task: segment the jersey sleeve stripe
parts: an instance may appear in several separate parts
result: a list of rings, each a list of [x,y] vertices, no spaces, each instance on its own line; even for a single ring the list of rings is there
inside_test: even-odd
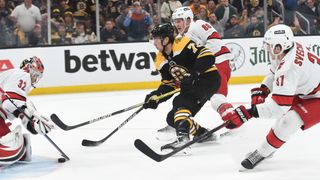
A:
[[[221,36],[217,33],[219,32],[214,32],[209,36],[208,36],[207,40],[212,39],[221,39]]]
[[[280,95],[274,94],[273,93],[272,98],[278,105],[283,106],[291,106],[294,98],[294,96],[286,95]]]
[[[221,51],[218,51],[215,55],[216,57],[221,55],[224,54],[230,53],[229,49],[227,47],[223,46],[222,46],[220,50]]]
[[[6,92],[11,99],[14,99],[22,101],[26,101],[26,97],[25,97],[14,92]],[[8,100],[7,99],[7,97],[3,95],[2,97],[2,101]]]

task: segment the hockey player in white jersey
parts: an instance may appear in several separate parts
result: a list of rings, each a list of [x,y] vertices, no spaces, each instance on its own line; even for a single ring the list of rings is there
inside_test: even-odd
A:
[[[194,21],[194,16],[192,10],[188,7],[180,7],[175,10],[172,15],[172,22],[178,31],[178,36],[186,36],[193,40],[197,45],[201,46],[205,46],[214,53],[216,60],[215,66],[216,66],[221,77],[221,81],[220,88],[217,93],[212,96],[210,100],[213,108],[215,110],[222,116],[234,109],[230,103],[229,104],[226,97],[228,93],[228,82],[230,78],[231,72],[229,61],[232,60],[233,56],[228,48],[224,44],[220,36],[216,30],[207,22],[202,20],[198,20]],[[164,128],[157,131],[160,132],[169,131],[173,129],[168,126]]]
[[[22,130],[19,124],[14,127],[10,121],[17,118],[21,119],[22,125],[33,134],[47,134],[54,126],[49,120],[37,112],[31,101],[27,101],[27,94],[31,91],[33,87],[41,78],[43,74],[44,67],[41,61],[37,56],[23,60],[20,69],[11,69],[0,73],[0,93],[1,97],[0,112],[0,167],[4,167],[12,164],[18,161],[31,161],[31,147],[29,134],[22,134]],[[18,110],[22,110],[31,118],[29,119],[23,114]]]
[[[287,25],[276,25],[267,30],[264,36],[264,45],[266,50],[271,54],[272,58],[271,74],[268,75],[263,82],[264,87],[270,90],[271,97],[264,102],[264,99],[268,96],[258,92],[251,95],[256,103],[252,105],[251,109],[247,109],[243,106],[240,106],[233,111],[225,116],[224,120],[232,121],[228,128],[235,128],[240,126],[252,117],[267,118],[273,118],[277,119],[275,123],[267,135],[261,146],[248,155],[240,164],[246,169],[253,169],[259,163],[267,157],[271,157],[274,152],[284,145],[295,132],[300,129],[305,130],[320,122],[320,117],[318,113],[320,105],[320,77],[317,75],[320,71],[320,57],[308,50],[305,46],[298,42],[295,42],[292,30]]]

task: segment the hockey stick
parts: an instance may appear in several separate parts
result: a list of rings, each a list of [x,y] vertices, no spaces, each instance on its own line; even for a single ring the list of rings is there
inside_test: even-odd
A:
[[[213,133],[228,125],[229,121],[227,121],[222,124],[204,134],[195,139],[194,139],[179,147],[178,147],[169,153],[161,155],[152,150],[150,147],[141,140],[140,139],[136,139],[134,143],[135,147],[144,154],[154,160],[158,162],[160,162],[170,157],[184,149],[189,146],[199,141],[204,139]]]
[[[124,109],[119,110],[115,112],[105,115],[99,117],[82,123],[75,125],[70,125],[72,126],[67,125],[61,121],[61,120],[56,114],[52,114],[50,117],[51,119],[57,126],[66,131],[70,130],[86,125],[99,121],[112,116],[115,115],[128,111],[134,109],[143,105],[145,103],[140,103],[135,105],[134,105]]]
[[[145,108],[141,107],[128,118],[123,122],[115,129],[108,135],[104,138],[100,140],[96,141],[89,140],[85,139],[82,141],[82,145],[85,146],[97,146],[103,143],[104,142],[116,132],[127,123],[135,116],[141,111]],[[180,89],[175,89],[177,90],[172,91],[156,97],[154,100],[159,100],[163,98],[174,94],[180,91]]]
[[[31,121],[31,117],[28,116],[21,108],[17,106],[14,102],[5,91],[1,88],[0,87],[0,92],[3,93],[4,96],[17,108],[19,112],[20,112]],[[56,144],[47,134],[44,134],[44,136],[56,149],[60,152],[61,156],[67,160],[71,160],[70,159]]]

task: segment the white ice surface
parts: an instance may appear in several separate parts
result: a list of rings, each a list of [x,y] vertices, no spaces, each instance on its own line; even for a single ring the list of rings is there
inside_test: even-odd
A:
[[[72,159],[68,162],[60,164],[56,161],[60,156],[53,146],[42,136],[32,136],[33,162],[26,164],[17,164],[0,171],[0,179],[9,180],[23,179],[42,180],[151,180],[202,180],[206,179],[217,180],[228,180],[233,179],[244,180],[320,180],[320,126],[316,126],[304,132],[300,131],[294,136],[270,159],[257,166],[254,171],[238,172],[240,164],[246,153],[253,151],[262,141],[275,120],[269,119],[253,119],[236,131],[234,136],[224,137],[215,143],[197,144],[192,147],[192,155],[186,156],[171,157],[159,163],[152,160],[136,149],[133,144],[135,139],[140,138],[158,152],[160,146],[167,142],[155,140],[155,131],[166,124],[165,119],[167,113],[171,107],[171,100],[162,104],[155,110],[143,110],[104,143],[97,147],[85,147],[81,146],[82,139],[98,140],[106,136],[131,115],[134,111],[123,113],[80,128],[68,131],[57,129],[49,134],[56,144]],[[90,120],[139,103],[143,101],[145,96],[150,90],[143,90],[139,91],[131,91],[92,93],[34,96],[30,97],[40,112],[48,116],[52,113],[56,113],[66,124],[71,125]],[[258,85],[251,84],[249,85],[234,85],[230,87],[228,100],[235,106],[242,104],[249,105],[251,88]],[[209,128],[213,128],[222,123],[217,113],[212,110],[208,102],[194,119]],[[222,129],[219,133],[226,131]]]

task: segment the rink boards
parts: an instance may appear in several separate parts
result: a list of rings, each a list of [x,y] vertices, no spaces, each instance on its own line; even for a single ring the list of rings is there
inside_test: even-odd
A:
[[[26,48],[4,49],[0,49],[0,71],[14,67],[18,67],[22,59],[35,55],[41,58],[45,67],[45,73],[38,85],[38,88],[33,90],[32,94],[70,93],[77,92],[104,91],[120,90],[141,89],[154,88],[158,86],[160,78],[159,75],[150,75],[154,69],[154,65],[153,61],[156,55],[156,48],[150,43],[145,42],[141,43],[125,43],[105,44],[83,45],[61,46]],[[262,48],[262,38],[243,38],[239,39],[225,39],[226,46],[230,49],[235,58],[231,61],[232,77],[229,84],[253,83],[257,83],[261,82],[264,76],[268,71],[268,66],[270,59],[268,55]],[[308,36],[304,37],[297,37],[298,41],[305,44],[318,54],[320,54],[320,44],[318,36]]]

